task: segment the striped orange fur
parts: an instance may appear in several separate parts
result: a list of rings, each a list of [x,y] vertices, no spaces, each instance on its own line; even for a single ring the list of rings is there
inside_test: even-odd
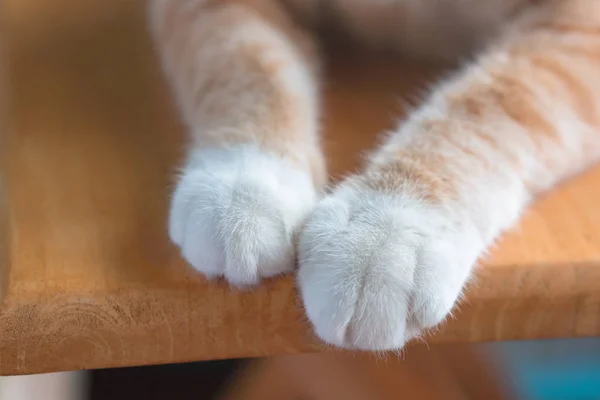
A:
[[[208,276],[223,276],[236,285],[253,284],[266,277],[293,270],[299,259],[298,283],[308,316],[321,339],[342,347],[369,349],[395,349],[443,320],[450,313],[472,271],[475,262],[502,230],[510,227],[535,196],[600,159],[600,0],[151,0],[151,22],[157,46],[190,134],[189,158],[173,198],[169,233],[191,265]],[[391,47],[419,56],[453,58],[474,54],[474,61],[437,86],[420,106],[373,153],[363,171],[344,180],[320,201],[317,195],[327,181],[319,136],[319,59],[314,29],[335,22],[365,45]]]

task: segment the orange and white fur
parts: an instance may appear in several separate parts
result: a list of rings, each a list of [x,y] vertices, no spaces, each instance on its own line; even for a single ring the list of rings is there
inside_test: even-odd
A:
[[[298,283],[306,312],[318,336],[332,345],[356,349],[380,350],[401,348],[407,341],[441,322],[451,312],[477,260],[500,232],[512,225],[535,196],[600,159],[600,0],[152,0],[150,8],[153,33],[180,110],[190,132],[188,155],[171,202],[170,236],[190,264],[208,277],[223,277],[234,285],[255,285],[263,278],[294,271],[298,259]],[[314,36],[317,27],[335,22],[365,45],[392,47],[420,56],[461,57],[477,50],[474,61],[434,89],[423,104],[404,120],[373,153],[364,169],[322,195],[327,178],[319,137],[319,55]]]

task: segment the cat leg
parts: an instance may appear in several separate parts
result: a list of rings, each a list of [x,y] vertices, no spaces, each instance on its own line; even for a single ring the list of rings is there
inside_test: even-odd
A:
[[[546,2],[544,7],[521,16],[478,60],[438,87],[418,110],[396,129],[373,155],[362,172],[346,179],[315,208],[299,238],[299,287],[308,316],[319,336],[328,343],[342,347],[373,350],[396,349],[446,318],[459,298],[477,260],[500,232],[514,224],[525,206],[538,194],[600,159],[600,2],[596,0],[564,0]]]
[[[223,276],[234,285],[256,284],[260,279],[293,270],[295,259],[292,238],[295,228],[315,204],[318,189],[327,180],[318,137],[318,90],[315,74],[317,53],[311,37],[294,23],[276,0],[153,0],[151,4],[151,22],[155,40],[184,121],[189,126],[190,136],[187,159],[173,195],[169,220],[169,236],[181,249],[183,257],[195,268],[209,277]]]

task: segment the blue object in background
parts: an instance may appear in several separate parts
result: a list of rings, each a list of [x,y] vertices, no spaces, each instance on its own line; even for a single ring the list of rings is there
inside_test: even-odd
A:
[[[512,385],[521,400],[600,400],[600,338],[584,339],[548,340],[494,343],[482,345],[484,349],[497,364],[506,378]]]

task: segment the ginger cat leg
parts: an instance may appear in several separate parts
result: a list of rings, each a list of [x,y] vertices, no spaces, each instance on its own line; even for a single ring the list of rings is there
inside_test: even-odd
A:
[[[536,195],[600,159],[600,2],[596,0],[549,1],[519,17],[476,62],[439,86],[421,107],[408,118],[373,156],[362,172],[346,179],[316,207],[300,237],[300,259],[299,284],[306,311],[318,335],[327,342],[342,347],[375,350],[397,349],[445,319],[459,298],[477,260],[500,232],[515,223],[521,212]]]
[[[260,279],[293,270],[295,259],[292,237],[294,230],[315,203],[318,189],[327,180],[318,138],[318,86],[315,72],[316,50],[311,37],[295,25],[276,0],[152,0],[151,21],[156,43],[184,120],[191,132],[188,156],[172,200],[170,219],[170,237],[180,248],[185,259],[195,268],[210,277],[223,276],[234,285],[256,284]]]

